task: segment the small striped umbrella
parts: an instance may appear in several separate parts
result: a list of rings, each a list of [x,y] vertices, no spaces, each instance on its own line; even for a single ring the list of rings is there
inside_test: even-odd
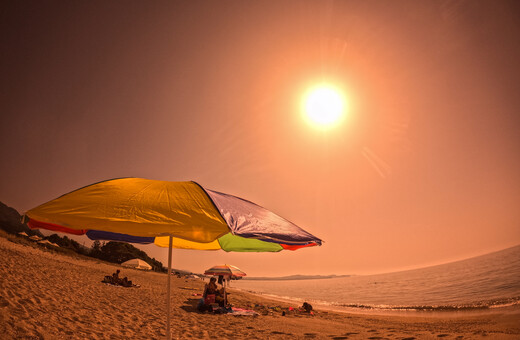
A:
[[[204,275],[224,276],[228,276],[232,278],[235,277],[241,277],[246,276],[246,273],[239,269],[238,267],[231,265],[223,264],[225,265],[216,265],[205,271]]]

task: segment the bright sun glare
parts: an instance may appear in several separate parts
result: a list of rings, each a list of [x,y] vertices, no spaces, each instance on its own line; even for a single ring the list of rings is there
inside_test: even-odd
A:
[[[303,111],[309,123],[314,126],[323,128],[330,127],[339,123],[343,116],[345,109],[345,101],[341,93],[338,89],[328,85],[320,85],[313,88],[305,95],[303,103]]]

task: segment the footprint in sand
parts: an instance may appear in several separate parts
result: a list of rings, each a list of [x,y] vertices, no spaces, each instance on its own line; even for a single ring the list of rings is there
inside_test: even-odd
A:
[[[7,296],[12,299],[12,298],[16,297],[15,296],[11,290],[7,290],[6,293]]]
[[[13,311],[12,309],[12,314],[20,317],[23,319],[31,317],[30,316],[30,314],[26,307],[22,304],[23,305],[17,305]]]
[[[103,339],[105,338],[105,334],[102,332],[97,332],[93,334],[91,334],[93,340]]]
[[[9,301],[3,297],[1,295],[0,298],[0,307],[6,307],[10,305]]]

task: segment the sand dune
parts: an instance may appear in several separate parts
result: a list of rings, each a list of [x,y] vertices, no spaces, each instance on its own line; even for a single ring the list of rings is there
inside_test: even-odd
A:
[[[13,243],[0,236],[0,339],[164,339],[166,330],[166,275],[150,272],[143,272],[84,258],[64,255],[47,250]],[[259,312],[259,316],[239,316],[198,313],[195,308],[198,297],[194,295],[201,292],[204,284],[201,280],[172,278],[171,323],[173,339],[208,338],[233,339],[276,339],[299,338],[338,339],[433,339],[438,338],[457,339],[520,339],[520,312],[517,308],[474,315],[466,313],[454,314],[443,314],[377,315],[339,313],[317,309],[314,316],[302,313],[289,313],[282,317],[282,308],[298,307],[298,303],[280,302],[234,290],[231,291],[230,300],[236,307],[253,308]],[[111,286],[101,283],[103,277],[118,268],[135,283],[141,284],[139,288],[127,288]]]

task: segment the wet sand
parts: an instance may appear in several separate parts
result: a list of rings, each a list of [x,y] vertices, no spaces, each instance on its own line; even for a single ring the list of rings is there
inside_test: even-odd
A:
[[[41,247],[14,243],[0,236],[0,339],[164,339],[166,335],[166,274],[134,270],[78,256],[70,256]],[[289,307],[298,308],[299,302],[278,301],[236,290],[230,289],[230,301],[234,306],[258,311],[259,316],[237,316],[226,314],[198,313],[195,307],[204,284],[201,280],[172,277],[171,312],[172,339],[289,339],[460,339],[520,339],[520,308],[507,308],[480,313],[416,313],[388,315],[345,313],[316,308],[314,315],[301,312],[288,312]],[[121,274],[139,284],[140,288],[127,288],[108,285],[100,283],[104,276],[112,273],[117,269],[121,269]]]

